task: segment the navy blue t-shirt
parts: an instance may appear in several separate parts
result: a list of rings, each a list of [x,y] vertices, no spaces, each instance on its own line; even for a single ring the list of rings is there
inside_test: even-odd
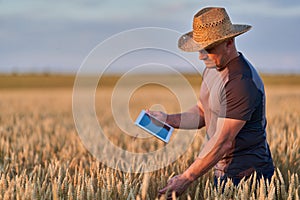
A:
[[[203,80],[200,93],[200,102],[204,110],[204,115],[208,139],[212,137],[215,133],[218,118],[228,118],[242,120],[247,122],[237,135],[233,143],[233,147],[228,151],[215,167],[215,175],[218,177],[225,175],[229,177],[241,177],[250,175],[254,171],[264,172],[274,169],[273,162],[266,137],[265,95],[263,82],[254,68],[244,57],[241,53],[238,57],[230,61],[224,69],[220,70],[213,68],[206,68],[203,75]]]

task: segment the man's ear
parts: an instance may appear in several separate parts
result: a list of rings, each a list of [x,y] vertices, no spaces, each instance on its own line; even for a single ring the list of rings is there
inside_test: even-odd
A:
[[[234,38],[231,38],[227,40],[226,43],[226,47],[230,47],[230,46],[234,45]]]

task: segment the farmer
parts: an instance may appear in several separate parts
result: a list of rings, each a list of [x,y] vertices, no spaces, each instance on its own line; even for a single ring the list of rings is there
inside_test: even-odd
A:
[[[160,119],[165,121],[175,128],[190,129],[199,129],[205,126],[208,140],[197,158],[185,172],[170,179],[165,187],[159,191],[159,195],[165,194],[170,198],[174,190],[178,196],[183,193],[192,182],[206,173],[214,167],[215,185],[219,177],[222,182],[231,179],[236,186],[244,176],[247,178],[256,171],[258,177],[271,178],[274,172],[274,168],[270,150],[266,138],[265,94],[263,83],[255,69],[242,53],[236,50],[235,37],[250,30],[251,26],[247,25],[240,25],[232,24],[229,17],[224,8],[217,8],[209,7],[201,10],[194,16],[193,23],[193,31],[185,34],[178,40],[178,45],[181,50],[188,52],[199,52],[199,59],[205,63],[206,67],[203,73],[203,80],[201,86],[199,101],[196,105],[186,112],[175,114],[168,114],[158,111],[147,111]]]

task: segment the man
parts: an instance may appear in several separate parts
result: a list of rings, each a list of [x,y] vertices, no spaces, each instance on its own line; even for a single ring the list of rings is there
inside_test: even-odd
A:
[[[201,10],[194,16],[193,25],[193,30],[179,38],[178,47],[184,51],[193,52],[199,52],[199,59],[204,61],[206,68],[203,74],[203,81],[201,87],[199,100],[198,104],[186,112],[177,114],[166,114],[162,112],[154,111],[147,111],[160,119],[165,121],[175,128],[192,129],[206,127],[208,141],[193,164],[182,174],[174,177],[168,182],[167,186],[159,191],[160,195],[166,194],[170,198],[173,191],[178,195],[181,195],[191,183],[214,167],[215,181],[219,178],[223,181],[230,178],[236,186],[243,177],[248,177],[256,171],[258,176],[270,179],[273,175],[274,169],[272,158],[266,138],[265,97],[263,84],[258,74],[253,67],[240,52],[236,51],[235,41],[235,37],[250,30],[251,26],[247,25],[236,25],[232,24],[224,8],[215,8],[209,7]]]

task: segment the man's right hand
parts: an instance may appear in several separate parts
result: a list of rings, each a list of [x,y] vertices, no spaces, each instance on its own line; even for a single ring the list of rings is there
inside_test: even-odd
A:
[[[159,120],[163,122],[168,123],[167,120],[168,116],[169,115],[165,113],[160,111],[151,111],[148,109],[147,108],[146,112],[151,115],[158,119]]]

